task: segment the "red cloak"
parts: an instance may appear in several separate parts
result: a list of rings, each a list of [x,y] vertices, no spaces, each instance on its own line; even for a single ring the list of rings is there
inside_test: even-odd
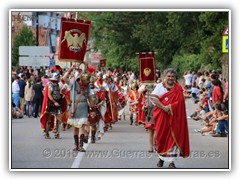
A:
[[[189,140],[187,120],[186,114],[185,101],[182,88],[179,84],[175,84],[174,88],[170,91],[161,96],[159,99],[162,104],[166,106],[166,105],[170,106],[171,113],[169,114],[164,111],[156,106],[153,113],[153,116],[155,120],[156,140],[156,149],[158,153],[162,156],[166,156],[167,158],[167,153],[173,149],[174,145],[176,145],[180,151],[180,156],[184,157],[188,157],[190,153]]]
[[[41,112],[40,120],[41,126],[41,130],[42,128],[43,132],[45,132],[47,119],[48,117],[48,111],[47,113],[48,106],[48,102],[49,98],[48,97],[48,93],[49,83],[47,83],[44,90],[44,96]],[[62,117],[62,122],[67,122],[67,118],[63,118],[66,117],[67,113],[67,109],[68,105],[66,98],[64,96],[63,100],[62,111],[63,111],[62,115],[63,119]],[[55,117],[51,116],[51,119],[49,131],[53,130],[54,128],[54,118]]]
[[[49,84],[48,82],[45,86],[44,91],[44,97],[42,105],[40,120],[41,124],[41,128],[43,131],[44,132],[45,132],[47,119],[48,117],[47,108],[48,110],[48,92]],[[53,130],[54,126],[54,117],[51,117],[51,120],[50,127],[49,131]]]

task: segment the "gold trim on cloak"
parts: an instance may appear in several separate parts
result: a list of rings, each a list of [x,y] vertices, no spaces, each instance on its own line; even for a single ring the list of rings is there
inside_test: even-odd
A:
[[[175,135],[171,127],[170,128],[171,134],[173,139],[175,143],[173,144],[177,146],[180,152],[180,155],[183,154],[182,150],[178,144],[176,139],[175,136]],[[168,155],[166,154],[174,148],[175,147],[172,147],[170,148],[166,151],[162,153],[157,153],[160,155],[164,157],[164,155]],[[173,113],[171,105],[169,105],[171,116],[173,116]],[[185,156],[181,156],[184,157],[185,159]]]

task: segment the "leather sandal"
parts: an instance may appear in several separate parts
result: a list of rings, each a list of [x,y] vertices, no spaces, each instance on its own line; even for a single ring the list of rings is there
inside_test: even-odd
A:
[[[176,168],[175,164],[172,162],[169,164],[169,168]]]
[[[55,137],[55,139],[62,139],[59,134],[56,134]]]
[[[86,152],[86,150],[82,147],[80,146],[78,149],[79,152]]]
[[[45,135],[45,139],[51,139],[50,135],[48,133],[46,134]]]
[[[157,164],[158,167],[162,167],[164,163],[164,161],[160,159],[159,158],[159,162]]]

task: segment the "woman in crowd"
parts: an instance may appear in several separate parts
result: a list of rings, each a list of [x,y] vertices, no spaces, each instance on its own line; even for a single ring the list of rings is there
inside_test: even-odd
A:
[[[32,116],[33,108],[33,100],[34,94],[32,82],[30,78],[27,81],[27,85],[25,86],[25,90],[24,95],[26,103],[26,114],[29,118],[30,117]]]

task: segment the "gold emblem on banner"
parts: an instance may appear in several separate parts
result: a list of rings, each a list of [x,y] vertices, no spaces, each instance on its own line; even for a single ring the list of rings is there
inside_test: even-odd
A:
[[[67,44],[69,45],[67,45],[70,51],[77,52],[79,52],[80,51],[82,47],[84,42],[86,41],[86,37],[85,33],[81,33],[80,37],[77,32],[76,34],[75,32],[72,36],[71,32],[72,34],[73,30],[72,30],[68,31],[65,31],[65,35],[64,38],[61,43],[62,43],[66,40],[67,40]]]
[[[145,68],[144,70],[144,74],[145,76],[149,76],[151,73],[151,69],[149,68]]]

